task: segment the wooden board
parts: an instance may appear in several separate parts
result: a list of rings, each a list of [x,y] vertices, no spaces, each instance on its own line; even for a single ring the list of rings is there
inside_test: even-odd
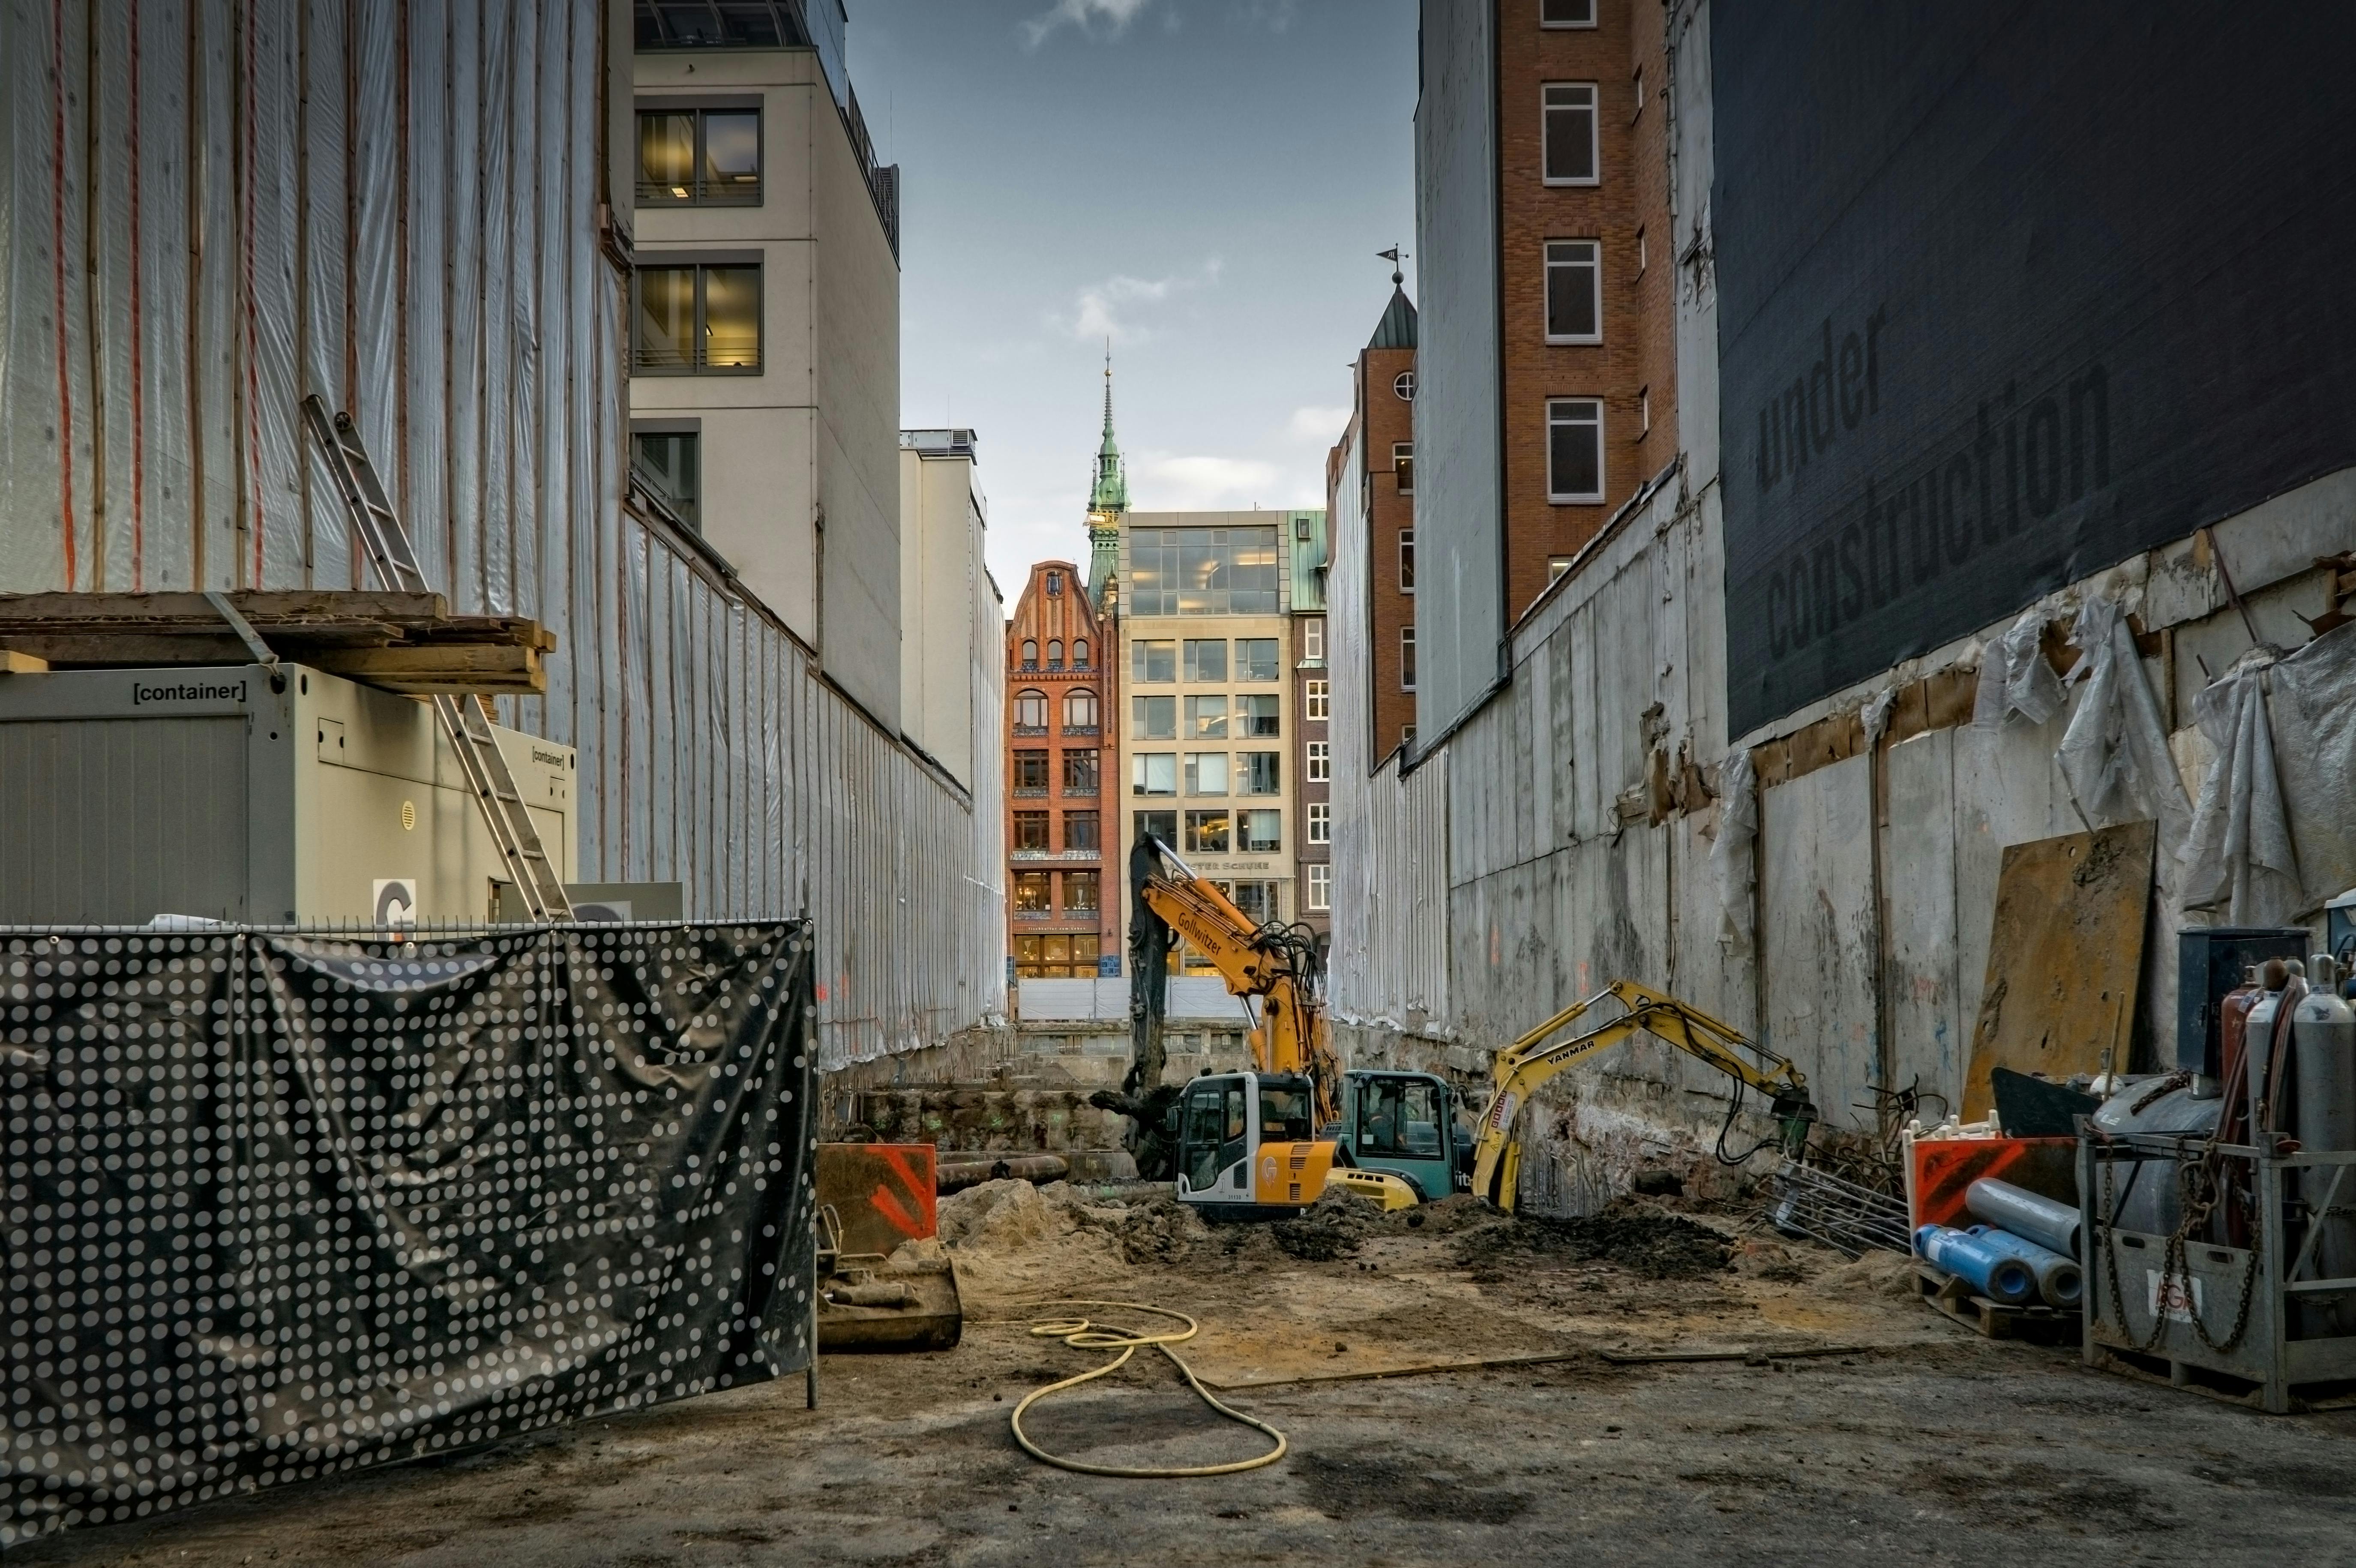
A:
[[[541,693],[547,688],[543,658],[555,638],[530,617],[452,615],[441,595],[381,592],[270,591],[232,593],[227,596],[272,651],[284,660],[401,693]],[[55,669],[246,664],[252,655],[240,636],[202,593],[37,594],[0,596],[0,649],[45,660]]]
[[[2135,1019],[2156,841],[2156,824],[2148,822],[2010,845],[2003,853],[1986,975],[1965,1088],[1963,1118],[1983,1119],[1993,1106],[1992,1072],[1998,1065],[2060,1081],[2074,1074],[2101,1072],[2108,1050],[2113,1067],[2124,1071]]]
[[[2059,1310],[2040,1304],[2003,1305],[1972,1293],[1965,1281],[1920,1261],[1916,1262],[1917,1290],[1926,1305],[1988,1338],[2029,1340],[2040,1344],[2058,1345],[2078,1343],[2083,1336],[2082,1312]]]

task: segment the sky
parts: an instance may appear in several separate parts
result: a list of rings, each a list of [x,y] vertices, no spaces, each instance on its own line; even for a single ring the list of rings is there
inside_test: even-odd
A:
[[[1011,610],[1035,560],[1086,561],[1085,503],[1101,427],[1105,338],[1111,338],[1118,429],[1135,510],[1323,506],[1323,457],[1349,414],[1349,366],[1376,325],[1392,286],[1382,249],[1412,246],[1412,117],[1415,91],[1415,0],[848,0],[850,70],[881,160],[902,166],[902,424],[974,428],[989,519],[988,563]]]

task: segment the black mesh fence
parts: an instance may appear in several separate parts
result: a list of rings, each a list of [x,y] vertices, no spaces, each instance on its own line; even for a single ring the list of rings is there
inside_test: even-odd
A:
[[[385,936],[241,929],[0,931],[0,1110],[5,1110],[5,1185],[0,1223],[0,1547],[75,1524],[126,1520],[243,1490],[472,1446],[600,1412],[647,1405],[800,1369],[809,1359],[809,1155],[814,1124],[809,939],[804,923],[515,928]]]

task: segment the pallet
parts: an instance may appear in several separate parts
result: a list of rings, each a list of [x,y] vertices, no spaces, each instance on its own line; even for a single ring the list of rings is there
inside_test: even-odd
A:
[[[2041,1304],[2013,1305],[1997,1303],[1972,1292],[1965,1282],[1919,1260],[1914,1268],[1921,1298],[1936,1310],[1990,1339],[2015,1339],[2046,1345],[2077,1345],[2083,1341],[2083,1313],[2051,1308]]]

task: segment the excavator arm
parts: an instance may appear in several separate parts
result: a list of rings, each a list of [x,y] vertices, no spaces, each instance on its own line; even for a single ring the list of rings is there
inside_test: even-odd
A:
[[[1804,1078],[1790,1061],[1762,1048],[1728,1025],[1674,998],[1625,981],[1614,981],[1602,992],[1576,1003],[1524,1035],[1494,1058],[1493,1096],[1481,1122],[1472,1177],[1473,1191],[1506,1210],[1514,1207],[1517,1173],[1517,1149],[1510,1140],[1515,1117],[1539,1087],[1561,1071],[1644,1031],[1732,1076],[1740,1085],[1769,1096],[1788,1152],[1798,1153],[1817,1113],[1807,1095]],[[1623,1012],[1582,1032],[1556,1038],[1607,997],[1620,1002]]]
[[[1264,1017],[1251,1034],[1255,1067],[1264,1072],[1306,1074],[1313,1084],[1316,1123],[1321,1127],[1338,1118],[1340,1075],[1305,967],[1296,947],[1262,930],[1212,883],[1197,877],[1167,845],[1151,840],[1163,868],[1139,885],[1139,895],[1153,913],[1217,968],[1231,995],[1261,998]]]

